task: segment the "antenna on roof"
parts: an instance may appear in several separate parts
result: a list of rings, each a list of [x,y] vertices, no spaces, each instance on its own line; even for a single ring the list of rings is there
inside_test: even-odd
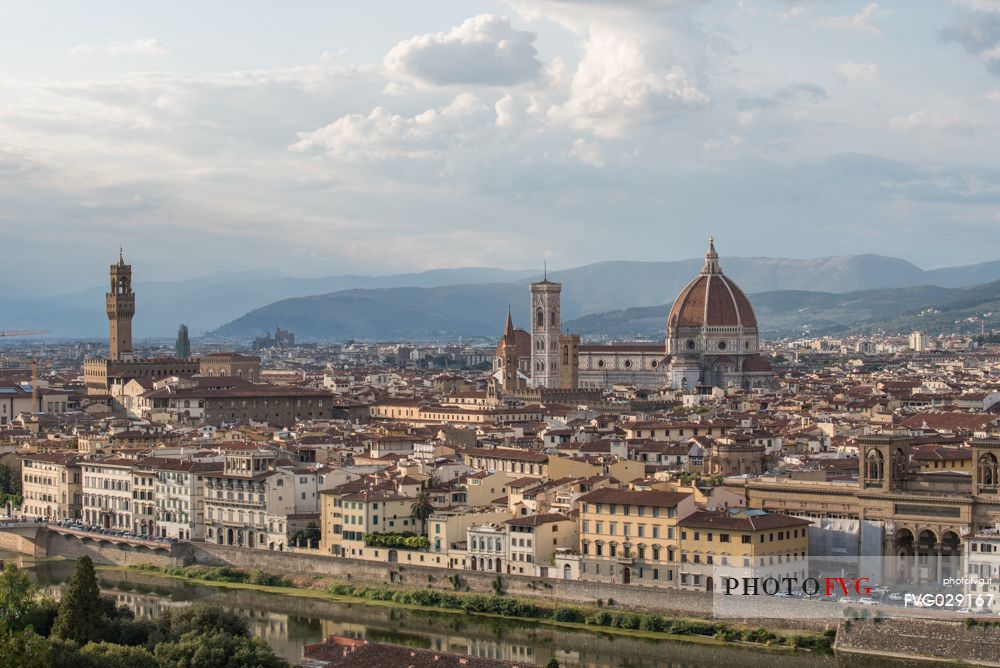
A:
[[[543,258],[543,277],[546,282],[547,280],[547,258]]]

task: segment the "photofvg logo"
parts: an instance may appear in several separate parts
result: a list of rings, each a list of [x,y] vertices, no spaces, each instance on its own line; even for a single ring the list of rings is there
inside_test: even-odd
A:
[[[722,582],[722,594],[726,596],[767,596],[771,597],[802,596],[814,597],[819,596],[867,596],[873,592],[869,577],[830,577],[816,578],[810,577],[801,579],[796,577],[723,577]]]

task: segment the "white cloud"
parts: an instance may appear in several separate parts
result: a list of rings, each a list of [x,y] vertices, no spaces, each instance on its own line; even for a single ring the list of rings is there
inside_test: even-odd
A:
[[[950,114],[921,110],[905,115],[892,117],[889,122],[891,128],[901,131],[950,131],[962,134],[969,134],[976,131],[980,127],[979,123],[964,119],[956,114]]]
[[[869,82],[875,82],[878,78],[878,66],[874,64],[849,62],[845,62],[837,65],[837,69],[839,76],[848,81]]]
[[[678,66],[665,70],[649,63],[637,39],[614,32],[604,32],[593,29],[587,42],[584,55],[572,79],[569,99],[563,104],[550,109],[550,118],[606,137],[623,135],[632,127],[651,124],[675,109],[706,105],[710,98],[689,81],[683,69]]]
[[[703,147],[706,152],[715,153],[729,153],[739,147],[743,142],[743,137],[736,135],[730,135],[726,137],[709,139],[704,142]]]
[[[515,30],[508,18],[485,14],[469,19],[447,32],[419,35],[398,43],[385,55],[384,62],[389,70],[410,75],[429,83],[438,85],[463,84],[508,85],[522,83],[536,78],[543,71],[534,43],[536,36],[533,32]]]
[[[875,20],[892,14],[887,10],[879,10],[879,6],[875,3],[870,3],[861,9],[857,14],[845,16],[833,17],[824,20],[823,23],[831,27],[839,29],[846,29],[876,34],[881,34],[882,31],[875,25]]]
[[[298,133],[298,140],[289,147],[293,151],[321,150],[336,157],[378,159],[397,157],[429,157],[459,139],[458,134],[474,127],[483,127],[488,109],[473,93],[458,94],[449,104],[439,108],[430,109],[411,117],[395,114],[380,106],[375,108],[368,114],[348,114],[318,130]]]
[[[604,166],[605,162],[604,156],[600,146],[592,142],[588,142],[582,138],[577,138],[570,149],[569,154],[585,165],[599,168]]]
[[[494,106],[496,117],[496,126],[512,132],[519,132],[525,127],[529,119],[540,114],[541,106],[534,97],[517,96],[507,92],[503,97],[498,100]]]
[[[786,21],[796,19],[802,17],[806,12],[806,8],[801,4],[794,4],[786,12],[779,12],[779,17]]]
[[[133,56],[148,57],[166,56],[168,52],[159,40],[152,38],[144,38],[122,41],[114,41],[104,45],[78,45],[71,50],[71,54],[77,56],[85,56],[95,54],[102,55],[113,58]]]
[[[952,0],[953,3],[958,5],[965,6],[977,11],[1000,11],[1000,0]]]

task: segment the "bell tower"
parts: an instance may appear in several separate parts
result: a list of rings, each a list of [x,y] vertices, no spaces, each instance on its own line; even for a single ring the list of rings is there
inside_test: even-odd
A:
[[[897,434],[872,434],[858,437],[859,455],[859,483],[862,490],[904,491],[908,475],[912,441],[909,436]]]
[[[119,261],[110,267],[110,290],[106,295],[106,312],[109,319],[109,360],[116,361],[130,358],[132,354],[132,322],[135,312],[135,295],[131,287],[132,273],[132,267],[124,262],[122,251],[120,248]]]
[[[531,296],[531,336],[532,340],[531,367],[531,387],[560,388],[560,350],[559,346],[561,313],[560,306],[561,284],[547,280],[547,268],[543,281],[530,284],[529,288]]]

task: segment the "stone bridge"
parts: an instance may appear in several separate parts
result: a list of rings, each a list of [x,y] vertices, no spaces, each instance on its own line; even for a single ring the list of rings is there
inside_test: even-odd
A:
[[[45,533],[46,525],[42,523],[15,521],[0,521],[0,549],[36,558],[47,557],[47,537]]]
[[[0,549],[36,558],[51,556],[62,556],[73,557],[88,554],[99,563],[149,563],[159,560],[148,557],[163,557],[171,564],[188,561],[183,555],[188,551],[179,543],[167,543],[108,535],[93,532],[81,531],[52,524],[14,521],[0,522]]]

